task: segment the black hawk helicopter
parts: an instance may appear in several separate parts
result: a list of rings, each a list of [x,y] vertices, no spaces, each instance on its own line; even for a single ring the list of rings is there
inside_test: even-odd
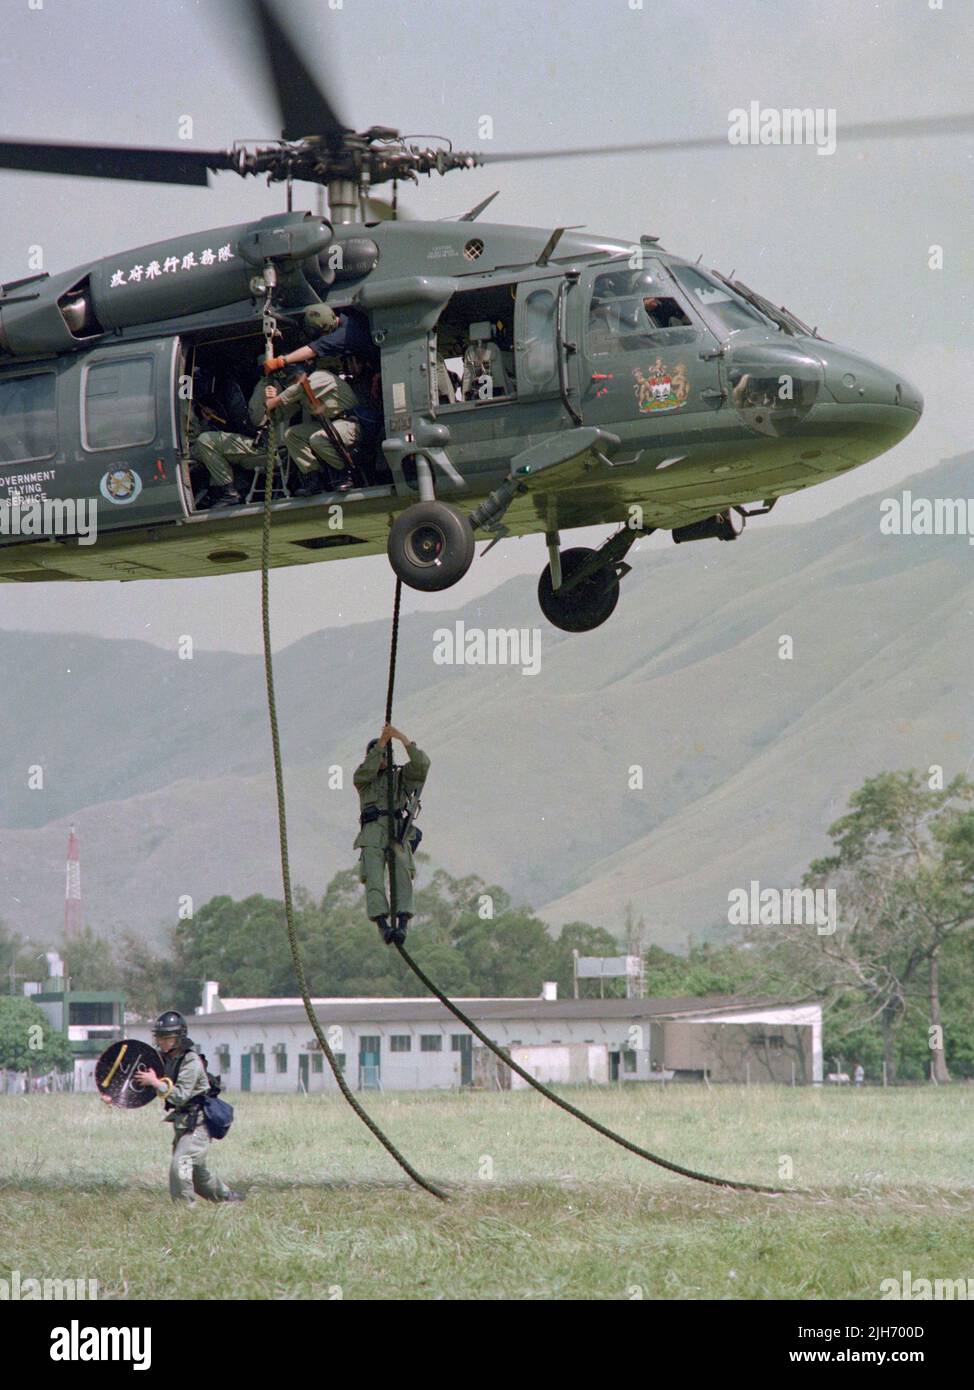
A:
[[[353,491],[296,498],[285,483],[273,502],[272,564],[287,565],[387,551],[395,573],[414,589],[441,590],[458,581],[471,565],[476,540],[543,531],[551,558],[539,582],[540,605],[551,623],[569,632],[593,629],[614,611],[630,545],[655,529],[669,529],[675,541],[736,539],[747,516],[765,513],[784,495],[827,481],[890,449],[916,426],[922,410],[921,394],[901,376],[831,342],[741,283],[666,251],[648,234],[638,245],[565,227],[537,229],[480,222],[490,197],[454,222],[396,219],[398,182],[508,161],[727,146],[727,136],[541,153],[478,153],[410,143],[392,128],[349,129],[268,0],[245,0],[282,116],[281,139],[220,152],[0,141],[0,169],[202,186],[219,170],[284,182],[305,181],[327,188],[329,217],[296,211],[187,235],[109,256],[58,275],[40,274],[0,286],[0,506],[10,510],[0,542],[0,581],[184,578],[257,568],[260,550],[259,469],[241,505],[209,510],[194,480],[190,450],[194,380],[231,379],[247,390],[258,382],[268,306],[283,332],[283,352],[307,341],[302,315],[320,303],[366,323],[381,371],[382,434]],[[846,126],[846,140],[969,133],[974,117],[961,116]],[[560,548],[560,531],[594,524],[619,526],[600,549]],[[67,534],[71,508],[88,498],[98,505],[97,541]],[[391,205],[372,198],[382,183],[394,184]]]

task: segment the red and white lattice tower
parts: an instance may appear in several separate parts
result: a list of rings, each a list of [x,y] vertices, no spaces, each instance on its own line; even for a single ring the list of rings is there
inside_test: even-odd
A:
[[[81,874],[78,839],[72,824],[69,836],[66,869],[65,913],[64,930],[65,938],[81,933],[82,922]]]

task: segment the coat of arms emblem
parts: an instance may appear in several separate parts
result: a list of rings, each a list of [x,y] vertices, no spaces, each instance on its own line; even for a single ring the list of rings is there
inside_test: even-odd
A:
[[[685,363],[678,363],[671,371],[658,356],[652,367],[645,373],[639,368],[632,370],[636,383],[634,388],[640,413],[650,413],[675,409],[685,404],[689,393],[689,382]]]

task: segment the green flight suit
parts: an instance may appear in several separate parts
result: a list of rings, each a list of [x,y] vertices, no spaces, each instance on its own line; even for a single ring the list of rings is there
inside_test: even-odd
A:
[[[291,459],[303,474],[320,473],[323,465],[342,473],[347,465],[322,427],[321,420],[311,412],[303,384],[295,381],[281,393],[282,408],[296,409],[299,404],[303,406],[302,422],[286,431],[284,441]],[[354,420],[335,418],[357,407],[368,403],[367,386],[358,386],[322,368],[311,372],[308,378],[310,388],[318,402],[322,404],[335,432],[349,450],[353,449],[360,435],[360,427]]]
[[[165,1099],[171,1107],[165,1121],[173,1125],[173,1144],[169,1175],[169,1187],[172,1200],[195,1206],[197,1196],[216,1202],[228,1199],[232,1192],[208,1167],[207,1158],[211,1137],[202,1118],[200,1105],[191,1103],[210,1088],[201,1058],[190,1042],[182,1052],[173,1051],[164,1055],[164,1075],[174,1082],[174,1088]]]
[[[360,851],[359,876],[366,888],[367,915],[372,920],[389,914],[390,907],[387,895],[388,801],[388,773],[379,770],[383,751],[376,743],[354,773],[354,784],[359,793],[361,813],[372,807],[382,812],[377,819],[361,827],[354,844]],[[394,806],[397,812],[404,811],[409,794],[421,792],[430,768],[430,759],[412,742],[407,748],[409,762],[394,772]],[[394,842],[396,912],[409,914],[413,913],[413,883],[415,864],[410,846]]]
[[[232,464],[252,470],[266,462],[266,442],[233,431],[207,430],[201,433],[195,412],[191,419],[189,430],[191,459],[206,466],[212,486],[227,487],[233,484]],[[255,431],[260,431],[266,420],[265,393],[268,383],[262,376],[253,390],[248,407]],[[297,404],[283,414],[289,417],[297,412]]]

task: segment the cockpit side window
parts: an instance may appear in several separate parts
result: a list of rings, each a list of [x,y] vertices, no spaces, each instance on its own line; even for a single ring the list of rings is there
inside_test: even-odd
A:
[[[728,286],[698,267],[676,264],[669,266],[677,282],[686,290],[695,306],[716,334],[722,339],[734,332],[744,329],[777,327],[773,321]]]
[[[593,356],[677,345],[695,340],[700,331],[688,313],[687,307],[676,294],[673,283],[665,279],[656,268],[631,271],[627,268],[597,275],[593,283],[588,322],[588,349]]]

